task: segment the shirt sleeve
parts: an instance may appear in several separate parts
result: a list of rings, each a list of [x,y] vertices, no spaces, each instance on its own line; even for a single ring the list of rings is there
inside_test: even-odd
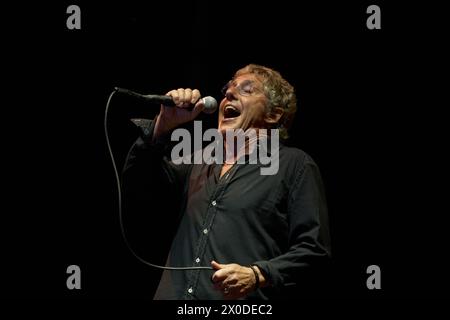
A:
[[[282,290],[288,287],[300,287],[305,280],[312,281],[311,275],[318,275],[328,265],[330,256],[330,240],[329,235],[327,209],[325,195],[321,177],[318,167],[309,156],[305,155],[303,163],[297,171],[294,182],[290,189],[288,200],[289,248],[287,252],[268,261],[258,261],[253,264],[258,266],[269,280],[269,287],[278,291]]]
[[[148,243],[157,243],[163,256],[171,241],[180,219],[184,196],[187,186],[186,180],[192,165],[186,164],[175,164],[170,161],[170,153],[172,145],[169,134],[152,141],[155,120],[141,119],[132,119],[138,127],[139,136],[129,151],[122,171],[121,180],[122,200],[121,205],[124,228],[128,242],[132,245],[134,249],[140,256],[145,257],[150,254],[148,248]],[[151,258],[161,262],[162,258],[155,258],[156,254],[153,249]],[[158,232],[151,232],[156,228],[163,231],[163,236]]]
[[[152,180],[168,185],[173,188],[177,188],[183,185],[186,178],[192,166],[185,164],[175,164],[170,161],[170,151],[172,147],[172,141],[170,141],[170,133],[167,134],[153,141],[153,135],[156,119],[152,120],[144,119],[134,119],[130,120],[139,128],[139,136],[131,148],[126,159],[122,174],[122,185],[133,184],[137,182],[141,182],[145,185]]]

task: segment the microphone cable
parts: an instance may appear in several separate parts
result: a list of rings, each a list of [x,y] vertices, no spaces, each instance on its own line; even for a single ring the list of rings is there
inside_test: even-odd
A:
[[[192,267],[171,267],[163,266],[151,263],[147,261],[141,257],[134,251],[129,242],[126,236],[123,222],[122,203],[122,193],[120,180],[117,168],[112,150],[110,143],[108,131],[108,115],[110,103],[114,94],[118,91],[114,90],[109,96],[106,106],[105,110],[104,121],[104,130],[106,141],[114,172],[115,176],[116,183],[118,196],[118,204],[119,222],[122,236],[125,243],[127,247],[134,257],[143,263],[154,268],[168,270],[184,271],[185,270],[213,270],[213,268],[204,266]]]

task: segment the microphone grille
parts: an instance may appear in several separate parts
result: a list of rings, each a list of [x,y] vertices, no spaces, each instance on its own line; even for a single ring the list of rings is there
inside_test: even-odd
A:
[[[204,113],[211,114],[215,112],[218,106],[218,104],[215,98],[210,96],[207,96],[203,98],[204,106],[205,104],[203,111]]]

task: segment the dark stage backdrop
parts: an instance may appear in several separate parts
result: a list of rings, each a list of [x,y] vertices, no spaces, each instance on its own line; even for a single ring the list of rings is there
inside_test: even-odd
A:
[[[329,296],[336,298],[368,298],[444,297],[449,266],[445,258],[445,211],[438,204],[443,192],[432,180],[438,173],[430,156],[438,143],[425,137],[430,120],[431,97],[423,92],[433,77],[428,73],[438,67],[439,49],[433,44],[436,37],[439,41],[437,21],[419,23],[418,13],[429,19],[439,7],[363,2],[359,4],[338,2],[248,1],[237,2],[189,1],[122,1],[118,4],[96,4],[86,1],[63,2],[56,4],[13,5],[5,8],[4,48],[5,80],[2,103],[3,199],[1,243],[2,294],[6,297],[93,298],[152,298],[161,272],[140,263],[129,252],[122,239],[119,224],[115,180],[105,141],[103,119],[106,101],[113,88],[118,86],[149,94],[164,94],[171,89],[182,87],[199,88],[203,94],[221,98],[220,90],[236,69],[253,62],[279,70],[296,88],[300,105],[289,143],[304,150],[314,158],[322,172],[328,200],[333,256],[333,274]],[[137,133],[129,121],[130,117],[155,117],[158,106],[143,106],[123,97],[116,97],[111,104],[110,129],[113,148],[120,167]],[[147,224],[141,225],[142,237],[132,236],[145,259],[163,264],[175,226],[170,223],[158,224],[158,220],[167,221],[168,209],[154,206],[149,194]],[[82,290],[68,290],[66,286],[66,268],[73,264],[81,267]],[[382,14],[381,31],[366,28],[367,8],[371,4],[379,4]],[[66,9],[72,3],[81,7],[81,30],[68,30]],[[377,264],[381,269],[381,290],[368,290],[366,267]],[[204,128],[215,127],[217,120],[216,114],[202,117]],[[158,196],[171,197],[171,190],[162,190]]]

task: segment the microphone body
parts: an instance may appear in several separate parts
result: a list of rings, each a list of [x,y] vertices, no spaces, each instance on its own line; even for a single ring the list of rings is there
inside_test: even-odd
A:
[[[164,106],[175,107],[175,103],[171,97],[166,95],[143,95],[127,89],[115,87],[115,91],[135,98],[142,101],[154,104],[163,104]],[[202,99],[205,106],[203,112],[210,114],[214,112],[217,108],[217,103],[216,99],[210,96],[209,96],[202,98]]]

